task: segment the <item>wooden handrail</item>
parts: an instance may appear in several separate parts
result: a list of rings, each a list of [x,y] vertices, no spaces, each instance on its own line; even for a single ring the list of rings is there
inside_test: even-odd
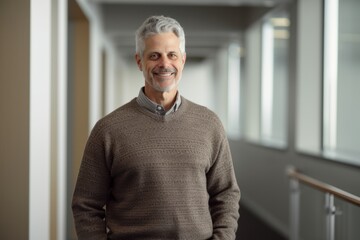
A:
[[[330,193],[337,197],[349,202],[358,206],[360,206],[360,197],[357,196],[340,189],[331,185],[322,182],[299,172],[295,169],[291,167],[287,169],[287,175],[292,178],[299,180],[299,181],[319,190],[326,193]]]

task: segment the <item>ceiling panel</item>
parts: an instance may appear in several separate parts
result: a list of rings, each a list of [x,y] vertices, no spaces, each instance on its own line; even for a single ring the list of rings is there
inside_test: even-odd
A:
[[[291,0],[76,0],[88,13],[92,12],[98,15],[97,20],[101,22],[104,37],[110,40],[116,47],[121,52],[126,55],[128,54],[133,55],[134,49],[134,36],[136,30],[146,18],[152,15],[163,15],[172,17],[178,20],[185,29],[187,44],[187,48],[197,55],[208,52],[212,49],[215,49],[225,45],[231,41],[239,41],[244,30],[251,24],[265,14],[270,9],[278,4],[289,2]],[[201,49],[196,52],[195,49]]]

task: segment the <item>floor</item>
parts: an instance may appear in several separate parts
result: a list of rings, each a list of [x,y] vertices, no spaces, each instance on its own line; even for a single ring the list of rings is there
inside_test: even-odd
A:
[[[236,240],[287,240],[287,238],[286,238],[277,232],[250,211],[245,207],[244,208],[243,204],[240,210],[240,216],[238,230]]]

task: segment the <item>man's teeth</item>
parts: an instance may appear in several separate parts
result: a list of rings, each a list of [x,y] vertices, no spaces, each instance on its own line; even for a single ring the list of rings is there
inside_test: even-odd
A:
[[[158,75],[163,76],[170,76],[173,74],[170,72],[168,73],[158,73]]]

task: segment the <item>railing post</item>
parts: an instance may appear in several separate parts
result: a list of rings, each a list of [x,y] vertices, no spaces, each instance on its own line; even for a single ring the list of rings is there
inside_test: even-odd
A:
[[[336,208],[334,204],[334,195],[329,193],[326,193],[325,196],[325,201],[326,219],[326,240],[334,240],[335,238],[335,222]]]
[[[294,178],[290,178],[290,229],[290,240],[298,240],[299,238],[299,219],[300,199],[300,195],[299,182],[298,180]]]

